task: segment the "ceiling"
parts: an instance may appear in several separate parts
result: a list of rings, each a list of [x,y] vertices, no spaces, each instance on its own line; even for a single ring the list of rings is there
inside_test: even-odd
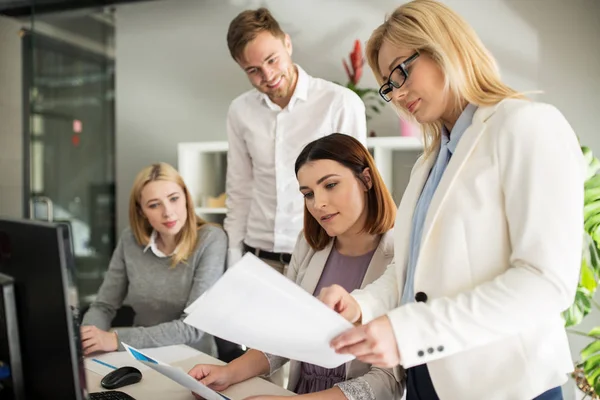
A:
[[[130,3],[150,0],[0,0],[0,15],[4,15],[14,17],[20,17],[38,14],[66,11],[85,8],[96,7],[101,7],[119,4]]]

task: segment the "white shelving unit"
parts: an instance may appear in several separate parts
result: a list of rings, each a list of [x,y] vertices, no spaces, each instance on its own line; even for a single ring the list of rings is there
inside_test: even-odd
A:
[[[196,204],[196,213],[202,215],[221,215],[226,213],[226,208],[213,208],[205,207],[205,200],[207,196],[217,196],[225,191],[226,155],[228,148],[228,141],[214,141],[210,142],[187,142],[178,144],[178,169],[190,191]],[[390,191],[392,191],[394,179],[393,156],[395,152],[403,151],[416,152],[422,151],[422,144],[417,138],[396,136],[392,137],[373,137],[367,139],[367,147],[372,153],[377,167]]]
[[[227,209],[223,207],[224,208],[218,207],[196,207],[194,211],[198,214],[226,214]]]

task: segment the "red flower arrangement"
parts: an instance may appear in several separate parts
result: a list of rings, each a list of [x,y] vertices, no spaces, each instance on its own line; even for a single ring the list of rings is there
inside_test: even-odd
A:
[[[364,59],[361,43],[359,40],[355,40],[353,49],[349,56],[349,64],[344,58],[343,62],[343,66],[346,72],[348,78],[348,82],[345,86],[356,93],[364,102],[367,111],[366,116],[367,120],[371,119],[372,117],[371,113],[380,113],[380,107],[386,104],[380,98],[378,89],[368,88],[359,88],[358,85],[363,73]]]

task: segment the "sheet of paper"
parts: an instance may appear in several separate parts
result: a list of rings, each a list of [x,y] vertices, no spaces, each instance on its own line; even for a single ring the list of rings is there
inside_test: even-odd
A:
[[[206,400],[229,400],[226,396],[214,391],[196,380],[181,369],[173,367],[167,364],[147,355],[142,352],[124,343],[122,344],[126,349],[127,353],[137,361],[153,369],[197,394],[201,396]]]
[[[125,351],[102,354],[84,359],[84,365],[85,369],[92,371],[103,376],[115,369],[111,367],[118,368],[125,366],[132,366],[137,368],[141,371],[150,369],[147,366],[131,358],[129,354]],[[200,353],[195,349],[185,345],[172,345],[156,348],[142,349],[142,351],[152,357],[162,360],[167,363],[173,363],[191,358]]]
[[[328,345],[333,338],[352,327],[350,323],[299,286],[274,270],[252,254],[246,253],[242,259],[230,269],[207,291],[185,310],[188,315],[184,322],[220,338],[268,353],[329,368],[334,368],[354,358],[350,355],[339,355]]]

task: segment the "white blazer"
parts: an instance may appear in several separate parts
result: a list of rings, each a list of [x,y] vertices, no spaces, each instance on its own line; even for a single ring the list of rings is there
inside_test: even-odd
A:
[[[480,400],[529,400],[549,389],[564,384],[573,365],[561,312],[572,304],[578,280],[582,252],[584,161],[576,135],[561,113],[553,106],[511,98],[491,107],[480,107],[476,112],[471,125],[464,133],[436,191],[426,217],[414,284],[416,302],[399,307],[405,281],[412,218],[416,203],[436,157],[420,158],[413,168],[410,181],[400,204],[395,227],[395,261],[381,278],[363,290],[352,292],[362,308],[363,323],[385,314],[391,319],[401,357],[401,364],[406,368],[426,363],[439,399]]]

